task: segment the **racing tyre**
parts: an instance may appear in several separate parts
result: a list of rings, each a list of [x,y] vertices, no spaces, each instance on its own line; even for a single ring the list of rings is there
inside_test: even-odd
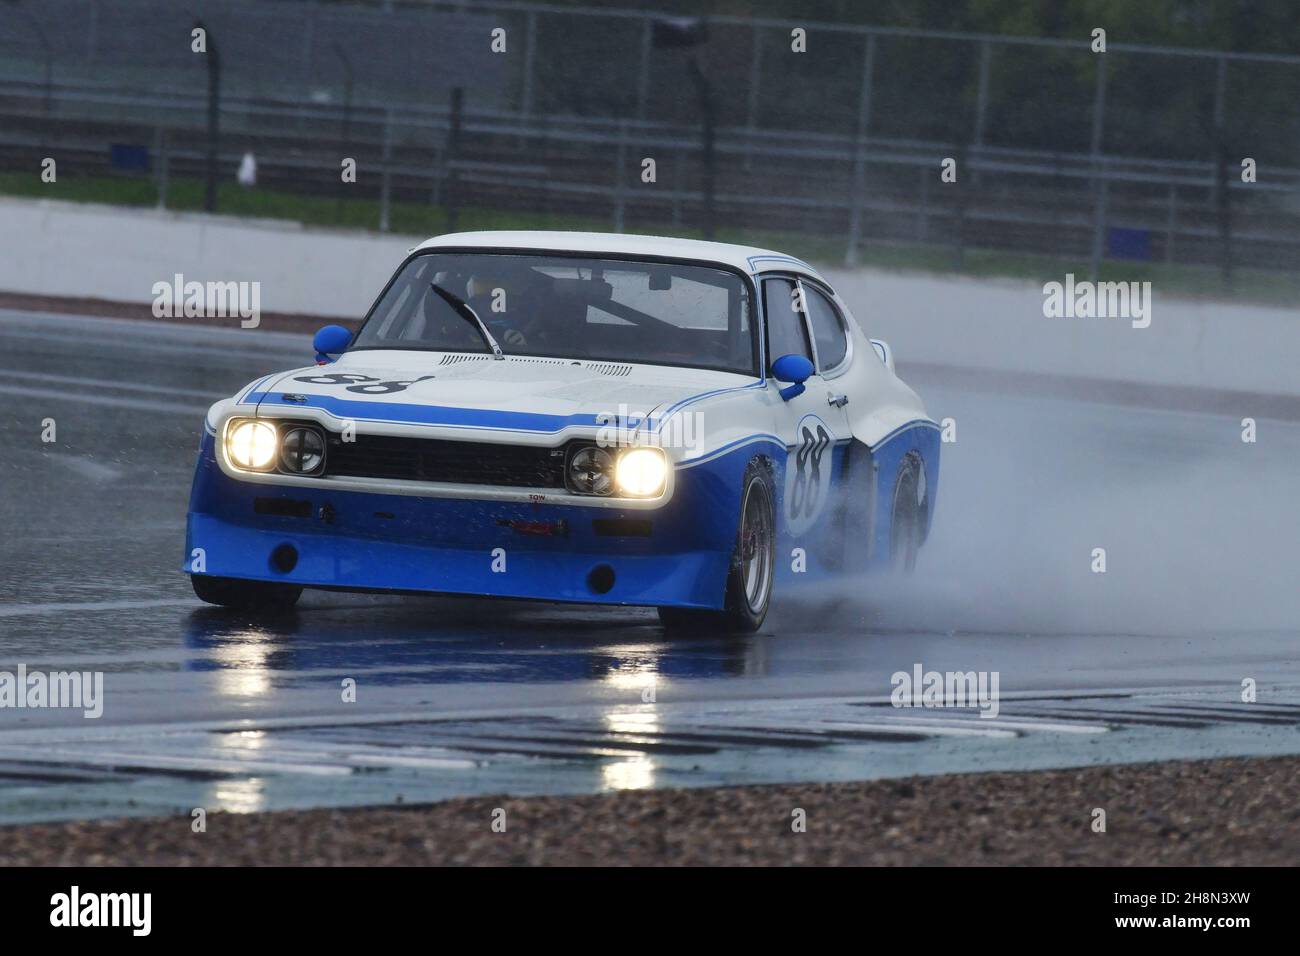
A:
[[[724,610],[719,612],[665,607],[658,608],[661,622],[669,630],[718,631],[734,633],[750,633],[758,630],[764,621],[771,599],[776,563],[775,497],[770,469],[756,458],[748,466],[743,480],[737,542],[727,579]]]
[[[893,569],[905,574],[912,574],[924,535],[925,484],[924,470],[920,458],[912,452],[902,462],[895,487],[891,521],[890,565]]]
[[[197,597],[205,603],[246,610],[280,611],[293,607],[300,598],[303,588],[295,585],[193,574],[190,578],[193,589]]]

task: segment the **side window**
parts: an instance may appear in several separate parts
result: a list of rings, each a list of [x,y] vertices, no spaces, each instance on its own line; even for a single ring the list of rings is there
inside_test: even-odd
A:
[[[847,351],[847,340],[844,325],[834,304],[824,295],[808,283],[804,283],[806,305],[820,363],[819,371],[834,368],[843,360]]]
[[[783,278],[773,278],[763,281],[764,309],[767,321],[768,351],[768,362],[769,368],[774,360],[786,354],[800,354],[812,360],[813,355],[808,341],[802,314],[796,311],[795,286],[791,280]]]

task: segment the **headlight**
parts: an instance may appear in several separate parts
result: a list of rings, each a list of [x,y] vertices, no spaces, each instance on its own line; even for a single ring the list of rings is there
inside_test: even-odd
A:
[[[274,462],[277,450],[277,436],[275,428],[266,422],[246,420],[227,429],[226,450],[228,457],[237,467],[253,470],[265,470]]]
[[[570,457],[567,469],[566,482],[570,490],[582,494],[607,496],[612,493],[614,486],[614,459],[607,450],[595,446],[588,446],[576,450]]]
[[[620,493],[632,497],[655,497],[663,492],[667,475],[667,464],[664,454],[660,449],[651,447],[634,447],[623,452],[617,460],[616,473],[616,484]]]
[[[282,470],[292,473],[309,475],[317,472],[324,464],[325,443],[322,434],[314,428],[303,426],[294,426],[284,430],[280,444],[280,461]]]

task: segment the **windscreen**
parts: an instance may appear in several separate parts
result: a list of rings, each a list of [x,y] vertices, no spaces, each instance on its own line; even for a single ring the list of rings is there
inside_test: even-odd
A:
[[[697,367],[756,375],[756,341],[747,287],[739,274],[721,268],[684,264],[542,255],[430,253],[410,259],[375,306],[352,344],[352,349],[404,349],[464,352],[490,351],[475,315],[505,354]]]

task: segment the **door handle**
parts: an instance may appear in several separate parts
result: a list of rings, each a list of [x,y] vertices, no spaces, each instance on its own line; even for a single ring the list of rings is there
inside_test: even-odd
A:
[[[841,394],[828,394],[828,405],[841,408],[847,404],[849,400],[847,395]]]

